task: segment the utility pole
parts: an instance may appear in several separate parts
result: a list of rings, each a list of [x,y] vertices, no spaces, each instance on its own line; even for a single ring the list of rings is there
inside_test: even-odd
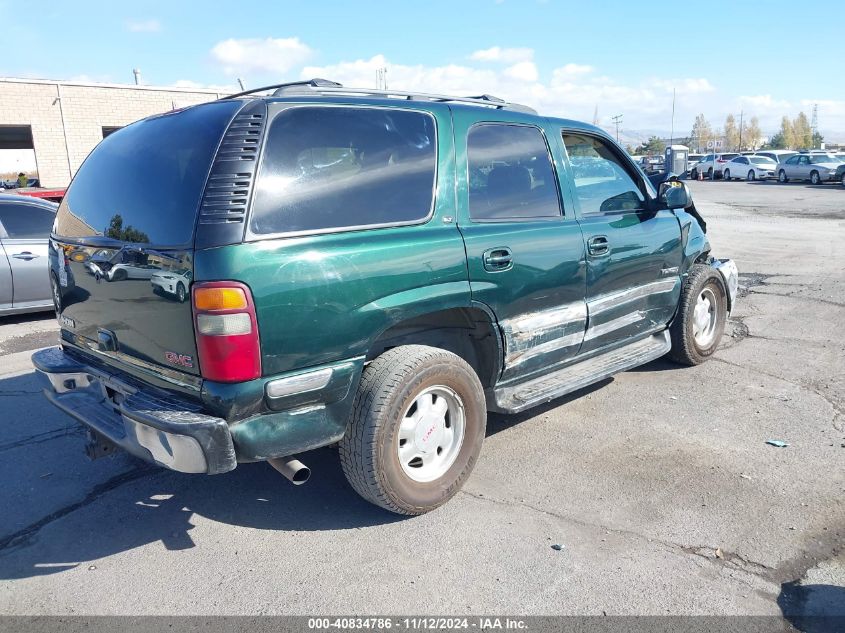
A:
[[[241,78],[237,78],[237,81],[240,87],[241,91],[245,91],[245,88],[243,80]]]
[[[739,145],[738,149],[741,153],[743,147],[742,143],[743,125],[743,111],[742,109],[740,114],[739,137]]]
[[[616,140],[619,144],[619,127],[623,119],[623,115],[619,114],[611,117],[613,122],[616,127]]]
[[[676,90],[673,86],[673,90],[672,113],[671,120],[670,143],[670,148],[673,144],[674,140],[674,127],[675,105]]]
[[[140,83],[140,76],[141,72],[139,68],[134,68],[132,72],[133,72],[135,83],[137,85],[141,84]]]
[[[811,122],[812,136],[813,136],[812,143],[814,149],[815,147],[815,140],[817,132],[818,124],[817,113],[818,109],[818,105],[816,102],[813,106]]]

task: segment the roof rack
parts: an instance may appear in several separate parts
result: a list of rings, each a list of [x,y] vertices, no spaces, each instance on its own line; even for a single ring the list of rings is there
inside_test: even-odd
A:
[[[342,84],[328,80],[317,78],[313,78],[308,80],[275,84],[252,89],[222,97],[218,100],[234,98],[276,89],[274,95],[284,89],[294,87],[309,87],[313,88],[332,87],[342,87]]]
[[[386,90],[357,88],[346,88],[339,83],[323,79],[316,78],[309,80],[277,84],[254,89],[235,94],[223,98],[233,98],[273,90],[273,96],[298,95],[306,94],[339,95],[370,96],[451,103],[464,103],[533,114],[537,111],[528,106],[520,104],[507,102],[500,98],[487,94],[476,96],[460,97],[445,95],[414,92],[390,89]]]

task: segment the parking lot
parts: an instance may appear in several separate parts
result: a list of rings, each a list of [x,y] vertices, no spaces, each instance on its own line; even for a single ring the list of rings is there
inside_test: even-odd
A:
[[[347,486],[334,449],[317,450],[302,457],[314,473],[309,484],[295,488],[265,464],[246,464],[223,476],[189,476],[150,467],[122,455],[89,463],[83,452],[83,432],[41,397],[28,360],[30,351],[53,343],[57,328],[52,314],[0,319],[0,612],[19,614],[480,614],[806,614],[845,613],[845,346],[840,331],[845,303],[845,187],[794,183],[713,181],[689,183],[717,255],[736,259],[744,288],[720,350],[711,362],[685,369],[660,360],[519,416],[491,415],[481,461],[463,491],[451,503],[425,516],[401,519],[363,501]],[[785,448],[768,445],[767,440],[783,440]]]

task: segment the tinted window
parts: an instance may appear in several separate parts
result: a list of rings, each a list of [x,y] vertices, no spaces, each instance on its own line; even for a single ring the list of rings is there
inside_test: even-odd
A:
[[[223,101],[149,118],[123,128],[109,135],[94,149],[75,176],[59,209],[57,233],[66,237],[82,237],[103,235],[128,242],[151,243],[161,246],[188,244],[191,240],[199,203],[214,154],[227,124],[241,103]]]
[[[268,133],[264,158],[260,168],[250,226],[253,233],[262,234],[313,231],[336,228],[419,222],[431,213],[436,163],[436,134],[434,119],[426,113],[387,109],[340,107],[296,107],[281,112],[274,120]]]
[[[30,204],[0,204],[0,221],[11,239],[48,239],[55,217],[55,212]]]
[[[586,135],[564,133],[563,138],[570,161],[576,192],[583,214],[639,210],[643,208],[645,199],[636,182],[623,166],[622,161],[604,140]]]
[[[473,220],[485,220],[546,217],[559,217],[561,213],[556,179],[545,138],[537,127],[500,124],[481,124],[473,127],[469,132],[467,140],[470,215]]]

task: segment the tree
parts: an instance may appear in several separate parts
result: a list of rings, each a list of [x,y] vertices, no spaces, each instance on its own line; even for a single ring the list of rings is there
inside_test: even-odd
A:
[[[708,142],[713,140],[714,136],[711,126],[702,113],[697,115],[690,134],[690,141],[689,146],[692,147],[695,143],[696,153],[701,153],[703,148],[706,151]]]
[[[807,117],[804,112],[799,112],[798,116],[793,120],[792,124],[794,143],[795,149],[810,149],[813,145],[813,133]]]
[[[739,132],[733,114],[728,114],[725,121],[724,132],[725,142],[724,151],[733,151],[738,148],[739,142]]]
[[[628,144],[625,147],[625,151],[630,155],[635,155],[636,152],[634,147],[632,145]]]
[[[666,144],[658,136],[651,136],[647,141],[642,143],[638,149],[638,153],[649,155],[659,154],[663,154],[666,148]]]
[[[815,148],[821,148],[824,138],[822,134],[817,131],[813,132],[812,139],[812,146]]]
[[[743,144],[751,150],[756,150],[760,145],[762,138],[762,133],[759,126],[759,119],[755,116],[751,118],[749,123],[743,132]]]
[[[792,149],[795,145],[795,138],[792,124],[787,116],[784,116],[781,123],[780,136],[778,148],[787,149]]]
[[[123,227],[123,217],[119,214],[114,214],[110,220],[109,226],[105,231],[105,236],[121,241],[135,243],[149,243],[149,238],[147,234],[134,228],[130,225]]]

